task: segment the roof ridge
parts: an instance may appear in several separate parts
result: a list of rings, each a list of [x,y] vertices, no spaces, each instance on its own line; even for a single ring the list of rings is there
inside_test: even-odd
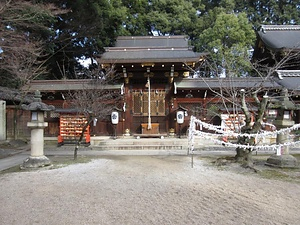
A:
[[[300,70],[276,70],[277,73],[279,78],[282,79],[282,77],[300,77]]]
[[[176,35],[160,36],[153,36],[147,35],[149,36],[119,36],[118,35],[117,40],[124,40],[141,39],[172,39],[187,38],[187,35]]]
[[[145,51],[143,50],[152,51],[192,51],[192,48],[188,47],[161,47],[151,46],[149,47],[108,47],[104,49],[107,51]]]
[[[261,25],[258,30],[263,31],[281,30],[300,30],[300,25]]]

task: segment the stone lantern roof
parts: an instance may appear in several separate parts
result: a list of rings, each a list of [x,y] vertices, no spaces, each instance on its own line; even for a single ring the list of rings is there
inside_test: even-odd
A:
[[[41,96],[40,91],[36,90],[34,95],[33,102],[27,105],[23,104],[22,107],[22,109],[26,110],[35,111],[51,111],[55,110],[55,107],[52,105],[48,105],[42,102],[41,100],[42,94]]]
[[[288,90],[285,88],[284,88],[281,93],[281,96],[278,98],[280,99],[272,100],[270,106],[269,104],[269,108],[275,109],[292,110],[297,110],[298,108],[296,104],[290,100],[288,94]]]

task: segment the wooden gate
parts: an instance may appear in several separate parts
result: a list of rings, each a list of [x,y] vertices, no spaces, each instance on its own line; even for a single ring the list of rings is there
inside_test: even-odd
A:
[[[141,90],[135,90],[132,94],[132,105],[133,123],[131,124],[133,133],[137,133],[142,134],[142,124],[146,124],[148,120],[149,102],[149,92]],[[150,109],[151,123],[155,124],[155,133],[166,133],[166,121],[165,119],[166,115],[166,111],[165,100],[166,94],[165,90],[150,90]]]

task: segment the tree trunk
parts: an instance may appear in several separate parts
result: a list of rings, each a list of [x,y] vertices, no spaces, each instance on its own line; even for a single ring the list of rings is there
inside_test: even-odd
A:
[[[235,160],[240,163],[245,167],[253,167],[252,150],[250,149],[237,147],[236,150]],[[255,145],[255,140],[254,138],[250,138],[240,137],[238,141],[238,144],[247,145]]]
[[[235,160],[240,163],[243,165],[241,166],[248,167],[253,167],[252,151],[250,149],[238,148],[236,150]]]
[[[249,134],[254,134],[258,133],[261,129],[261,125],[263,120],[263,116],[267,107],[268,102],[268,98],[267,95],[263,96],[262,100],[260,101],[257,96],[257,92],[254,92],[254,98],[256,102],[258,105],[258,112],[255,118],[255,122],[252,126],[250,125],[251,119],[251,114],[247,106],[245,96],[245,91],[242,91],[242,109],[245,115],[246,119],[246,125],[241,129],[241,133],[244,134],[248,133]],[[252,149],[242,148],[237,147],[239,148],[236,148],[236,155],[235,157],[236,161],[242,163],[243,166],[253,168],[252,151]],[[243,145],[249,145],[253,146],[257,143],[255,143],[255,138],[239,137],[237,143]]]
[[[74,151],[74,160],[77,160],[78,150],[80,146],[87,128],[91,123],[92,121],[92,117],[89,117],[88,121],[86,123],[83,127],[81,133],[81,134],[77,142],[76,141],[76,145]]]
[[[246,152],[246,156],[245,161],[243,165],[243,166],[249,168],[247,167],[252,168],[253,168],[253,164],[252,151],[249,149],[247,149]]]
[[[235,159],[237,162],[243,162],[245,160],[245,156],[246,152],[245,149],[241,148],[237,147],[239,148],[236,148],[236,152]]]

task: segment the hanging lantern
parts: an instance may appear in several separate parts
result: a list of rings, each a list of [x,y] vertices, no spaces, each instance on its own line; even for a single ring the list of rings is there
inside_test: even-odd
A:
[[[115,111],[114,110],[111,114],[111,120],[112,124],[116,125],[117,123],[118,125],[119,119],[119,113]]]
[[[177,123],[180,124],[184,123],[184,112],[182,111],[177,111],[176,115]]]

